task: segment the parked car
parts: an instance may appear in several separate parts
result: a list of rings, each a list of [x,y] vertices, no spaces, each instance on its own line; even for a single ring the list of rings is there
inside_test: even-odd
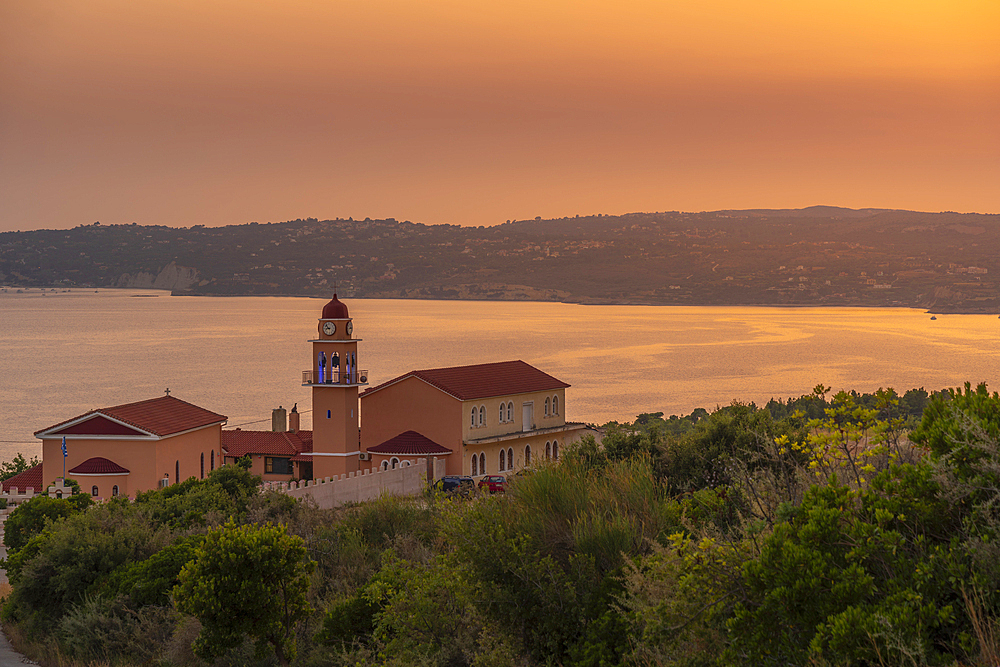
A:
[[[468,476],[448,475],[439,479],[434,483],[433,488],[446,493],[454,493],[460,495],[470,495],[475,489],[475,482],[473,478]]]
[[[506,493],[508,482],[504,476],[496,475],[487,475],[480,480],[478,486],[481,491],[487,491],[491,494],[496,493]]]

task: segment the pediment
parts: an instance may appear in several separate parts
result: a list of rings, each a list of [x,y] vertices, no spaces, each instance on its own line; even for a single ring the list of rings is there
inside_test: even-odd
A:
[[[150,434],[110,419],[100,414],[96,414],[80,421],[49,432],[45,435],[52,436],[75,435],[98,436],[123,436],[148,437]]]

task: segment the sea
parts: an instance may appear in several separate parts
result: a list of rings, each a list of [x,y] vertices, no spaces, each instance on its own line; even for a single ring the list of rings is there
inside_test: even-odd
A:
[[[630,421],[643,412],[685,414],[700,406],[710,410],[737,401],[762,405],[772,398],[798,397],[819,385],[859,390],[956,387],[966,382],[997,384],[1000,373],[1000,320],[994,315],[931,315],[918,309],[604,306],[525,302],[344,299],[354,321],[354,336],[360,339],[358,361],[373,386],[411,370],[521,359],[570,384],[565,409],[568,420],[600,424],[613,420]],[[298,406],[306,429],[311,423],[310,390],[301,386],[302,370],[307,369],[324,299],[281,297],[190,297],[149,290],[0,289],[0,459],[41,454],[33,432],[93,409],[169,394],[227,416],[229,428],[268,429],[272,408]]]

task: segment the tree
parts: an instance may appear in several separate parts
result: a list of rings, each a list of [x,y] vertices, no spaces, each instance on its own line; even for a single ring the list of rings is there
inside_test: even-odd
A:
[[[11,552],[15,552],[23,547],[31,538],[40,533],[49,524],[57,520],[80,512],[92,503],[89,496],[75,496],[73,500],[52,498],[45,496],[38,496],[18,506],[9,516],[4,525],[4,539],[5,545]],[[84,499],[80,501],[75,500],[76,497]]]
[[[272,647],[280,663],[286,666],[295,655],[294,626],[311,613],[306,597],[309,586],[309,575],[316,565],[307,557],[302,538],[288,535],[284,526],[264,525],[238,525],[232,519],[223,526],[208,533],[204,543],[196,550],[196,558],[182,568],[174,595],[179,609],[198,618],[204,627],[194,643],[195,653],[209,661],[240,645],[247,636],[255,640],[258,655],[264,656],[268,644]]]
[[[1000,394],[989,392],[985,383],[981,383],[973,390],[970,383],[966,383],[964,389],[947,390],[934,396],[928,401],[920,425],[909,435],[912,441],[927,448],[935,458],[950,457],[959,473],[970,474],[979,460],[995,457],[996,443],[1000,438]]]
[[[40,462],[37,456],[33,457],[30,462],[26,460],[23,454],[19,453],[10,461],[0,463],[0,480],[6,480],[31,468],[39,464]]]

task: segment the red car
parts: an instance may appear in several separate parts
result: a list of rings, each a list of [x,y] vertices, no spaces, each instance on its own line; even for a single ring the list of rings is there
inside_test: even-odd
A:
[[[489,475],[482,478],[478,484],[478,488],[482,491],[487,489],[490,494],[499,493],[505,493],[507,488],[507,481],[505,477],[498,475]]]

